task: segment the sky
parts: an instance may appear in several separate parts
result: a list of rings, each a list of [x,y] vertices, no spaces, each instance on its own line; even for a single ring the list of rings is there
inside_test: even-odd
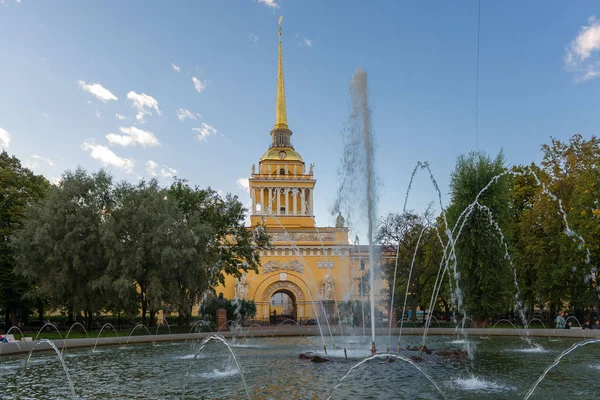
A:
[[[322,227],[336,224],[331,212],[335,200],[342,149],[342,131],[349,112],[348,86],[354,71],[361,66],[368,74],[373,130],[377,146],[375,168],[379,183],[378,214],[401,211],[411,173],[417,161],[428,161],[439,184],[444,202],[448,202],[450,175],[458,156],[478,148],[494,155],[503,149],[509,166],[541,160],[540,146],[554,138],[566,140],[577,132],[588,138],[600,132],[600,19],[600,6],[597,1],[501,2],[482,0],[480,12],[479,77],[477,81],[477,44],[478,4],[476,0],[454,2],[271,0],[217,0],[162,2],[0,0],[0,146],[52,181],[58,180],[63,171],[81,166],[92,172],[106,167],[118,181],[157,178],[167,186],[175,176],[188,179],[192,184],[238,195],[246,205],[249,201],[246,179],[270,143],[270,131],[274,125],[277,66],[277,20],[283,15],[283,48],[288,124],[293,132],[292,143],[307,163],[314,162],[317,182],[314,197],[316,220]],[[421,210],[438,198],[426,174],[419,174],[409,196],[408,209]],[[478,82],[478,129],[476,134],[476,91]]]

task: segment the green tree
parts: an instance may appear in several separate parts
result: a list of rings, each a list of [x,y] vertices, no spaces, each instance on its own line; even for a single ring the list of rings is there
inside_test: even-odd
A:
[[[18,158],[9,156],[6,151],[1,151],[0,156],[0,273],[0,308],[4,311],[6,326],[17,325],[17,314],[20,310],[25,318],[32,305],[24,296],[30,289],[31,282],[15,272],[15,249],[11,244],[13,235],[20,226],[26,209],[29,205],[33,204],[45,195],[49,186],[48,182],[42,175],[36,175],[30,170],[22,166]],[[39,298],[35,302],[41,319],[43,317],[43,307]]]
[[[184,180],[177,179],[168,190],[170,196],[175,199],[183,222],[191,236],[190,244],[194,257],[187,260],[190,265],[183,262],[173,275],[173,282],[176,289],[169,292],[177,296],[175,301],[181,316],[183,313],[189,321],[193,304],[197,304],[202,294],[213,287],[224,283],[225,275],[231,275],[237,278],[250,270],[257,271],[260,264],[260,251],[270,246],[269,237],[261,224],[250,231],[244,224],[246,210],[236,196],[227,195],[224,199],[215,190],[192,187]]]
[[[21,228],[15,233],[13,238],[19,274],[28,279],[36,283],[29,296],[47,299],[52,307],[65,307],[68,311],[69,319],[72,323],[74,313],[84,312],[89,326],[92,319],[92,314],[103,308],[105,297],[98,283],[105,271],[106,259],[100,232],[100,227],[106,211],[110,208],[112,201],[111,197],[112,177],[103,170],[90,175],[83,169],[79,168],[73,172],[69,171],[65,172],[59,185],[51,187],[46,197],[37,203],[27,208]]]
[[[132,305],[126,303],[135,298],[141,312],[142,322],[146,323],[147,314],[150,313],[150,326],[154,324],[155,313],[163,307],[170,277],[163,261],[163,251],[171,251],[172,229],[175,222],[175,204],[167,195],[166,191],[158,185],[158,181],[154,179],[148,182],[142,180],[137,186],[123,181],[117,185],[114,192],[115,205],[107,215],[103,227],[103,242],[107,252],[108,262],[107,274],[104,278],[104,287],[115,291],[119,298],[128,308]]]
[[[460,237],[455,242],[457,269],[460,275],[460,287],[463,293],[464,310],[479,324],[485,325],[488,317],[509,310],[514,288],[511,269],[505,257],[505,248],[500,245],[498,232],[491,223],[486,209],[475,206],[469,214],[464,214],[462,218],[466,218]],[[458,223],[458,227],[464,223],[459,218],[465,209],[472,203],[483,188],[495,177],[505,172],[504,157],[502,152],[493,160],[485,152],[475,151],[458,158],[457,165],[451,176],[451,204],[447,211],[447,218],[451,229]],[[505,176],[497,180],[479,197],[478,202],[492,212],[494,221],[507,233],[510,229],[509,206],[509,181]],[[453,236],[459,232],[457,228]]]
[[[422,216],[408,211],[404,214],[390,214],[384,218],[378,233],[378,241],[385,247],[387,252],[394,254],[398,248],[394,308],[401,310],[407,290],[407,283],[409,283],[408,296],[407,300],[409,308],[413,311],[411,319],[415,321],[417,306],[425,309],[429,307],[429,301],[432,294],[434,283],[442,260],[443,250],[436,228],[432,223],[433,216],[429,208]],[[392,289],[396,264],[396,257],[385,262],[382,266],[383,275]],[[445,311],[449,312],[449,303],[446,298],[445,293],[446,285],[443,284],[437,299],[445,305]],[[414,258],[414,265],[411,275],[411,267]],[[411,277],[410,284],[408,280],[409,274]]]

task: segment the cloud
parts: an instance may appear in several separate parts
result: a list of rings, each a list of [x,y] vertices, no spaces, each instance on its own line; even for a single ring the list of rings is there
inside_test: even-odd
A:
[[[136,118],[138,122],[143,123],[145,122],[144,117],[146,115],[152,115],[152,109],[155,110],[158,115],[162,115],[161,114],[158,101],[154,98],[144,93],[139,94],[133,91],[128,92],[127,97],[132,102],[132,106],[138,111]]]
[[[128,117],[123,116],[125,115],[119,114],[117,112],[116,117],[119,120],[124,120]]]
[[[249,193],[249,182],[248,178],[240,178],[238,179],[237,179],[236,183],[240,189],[244,190],[244,191]]]
[[[280,8],[280,5],[276,2],[279,0],[257,0],[259,4],[260,3],[261,3],[271,8]]]
[[[582,26],[576,38],[567,46],[564,60],[566,69],[575,76],[575,80],[579,82],[588,80],[600,76],[600,21],[596,20],[596,16],[591,16],[588,20],[589,25]]]
[[[177,170],[176,170],[165,165],[162,169],[161,167],[161,176],[163,177],[167,177],[171,178],[175,176],[177,174]]]
[[[95,116],[98,118],[102,117],[101,116],[100,112],[97,110],[96,109]]]
[[[259,41],[259,37],[255,34],[253,33],[249,33],[248,38],[248,39],[254,43],[257,43]]]
[[[160,168],[160,172],[161,176],[167,178],[171,178],[175,176],[177,172],[178,171],[165,165],[162,165],[164,166]],[[153,176],[158,176],[157,171],[158,167],[159,169],[159,164],[152,160],[148,160],[146,163],[146,171],[150,173]]]
[[[11,136],[8,131],[2,128],[0,128],[0,148],[3,149],[8,149],[10,145],[11,137]]]
[[[192,130],[197,132],[198,133],[197,137],[199,141],[205,141],[207,137],[215,135],[217,131],[214,127],[206,123],[202,123],[202,127],[200,128],[192,128]]]
[[[33,160],[42,161],[48,164],[48,166],[54,166],[54,162],[49,158],[47,158],[37,155],[32,155],[31,158]]]
[[[116,101],[118,98],[111,92],[107,89],[103,87],[100,83],[87,83],[82,80],[78,80],[77,82],[80,87],[84,90],[92,94],[102,101],[105,102],[112,100]]]
[[[312,40],[308,39],[309,38],[304,38],[304,40],[302,42],[298,43],[302,46],[308,47],[312,47]]]
[[[206,87],[206,80],[204,83],[199,80],[198,78],[194,77],[193,76],[192,80],[194,84],[195,88],[198,93],[201,93]]]
[[[103,165],[115,167],[129,173],[132,171],[134,164],[133,160],[127,158],[123,158],[118,156],[111,150],[107,147],[102,145],[97,145],[88,142],[84,142],[82,146],[83,150],[90,151],[90,156],[95,159],[101,162]]]
[[[32,155],[31,157],[26,160],[25,166],[30,169],[35,170],[39,168],[42,162],[47,164],[50,167],[54,166],[54,162],[51,159],[43,157],[39,155]]]
[[[171,63],[171,65],[174,71],[175,70],[176,72],[180,72],[180,67],[178,66],[173,63]]]
[[[148,160],[146,164],[146,171],[149,172],[152,176],[156,176],[156,169],[158,168],[158,164],[155,162],[151,160]]]
[[[45,112],[43,112],[42,115],[43,117],[48,118],[49,118],[49,114]]]
[[[195,120],[201,117],[201,115],[197,113],[193,113],[189,110],[188,109],[180,108],[177,113],[177,118],[181,121],[185,120],[187,118]]]
[[[119,131],[123,134],[121,135],[112,133],[105,135],[110,144],[124,146],[122,147],[134,146],[139,143],[142,147],[155,146],[159,146],[160,144],[153,132],[140,129],[134,126],[130,127],[119,127]]]

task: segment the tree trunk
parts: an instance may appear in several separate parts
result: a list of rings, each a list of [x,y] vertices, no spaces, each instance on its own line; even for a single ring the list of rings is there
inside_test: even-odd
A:
[[[185,319],[185,314],[184,307],[179,307],[178,312],[178,325],[183,327]]]
[[[17,310],[15,308],[11,308],[10,311],[10,318],[8,326],[18,326]]]
[[[145,299],[142,299],[141,304],[142,313],[141,318],[143,326],[144,325],[146,325],[146,321],[147,305]]]
[[[86,321],[87,319],[86,326],[87,324],[87,329],[90,330],[92,329],[92,321],[93,323],[92,313],[90,310],[86,310],[85,312],[86,316]]]
[[[67,321],[69,325],[72,325],[74,320],[73,318],[74,314],[73,310],[73,306],[71,303],[68,307],[68,319]]]
[[[37,305],[38,319],[41,325],[42,323],[43,325],[44,317],[44,312],[43,303],[38,298]]]
[[[414,295],[412,295],[410,299],[410,304],[412,312],[411,315],[411,320],[413,323],[416,322],[417,318],[418,298],[419,300],[418,296]]]
[[[9,329],[11,327],[10,318],[10,309],[7,308],[5,311],[5,331]]]
[[[155,323],[155,317],[156,311],[154,310],[150,310],[149,313],[149,325],[150,327],[154,327]]]

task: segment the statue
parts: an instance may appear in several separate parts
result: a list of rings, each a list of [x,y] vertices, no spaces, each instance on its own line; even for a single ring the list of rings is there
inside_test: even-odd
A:
[[[252,164],[252,168],[251,171],[254,176],[255,173],[255,164]]]
[[[334,282],[333,278],[329,272],[324,276],[321,287],[321,296],[322,300],[331,300],[333,299],[334,289]]]
[[[309,175],[313,175],[314,162],[310,164],[309,173]]]
[[[345,220],[340,211],[339,213],[336,220],[336,228],[343,228],[345,223]]]
[[[268,166],[267,170],[269,175],[271,174],[271,165],[268,165]]]
[[[235,294],[234,298],[237,299],[241,300],[245,300],[248,292],[247,274],[243,274],[241,277],[236,280],[235,288]]]

